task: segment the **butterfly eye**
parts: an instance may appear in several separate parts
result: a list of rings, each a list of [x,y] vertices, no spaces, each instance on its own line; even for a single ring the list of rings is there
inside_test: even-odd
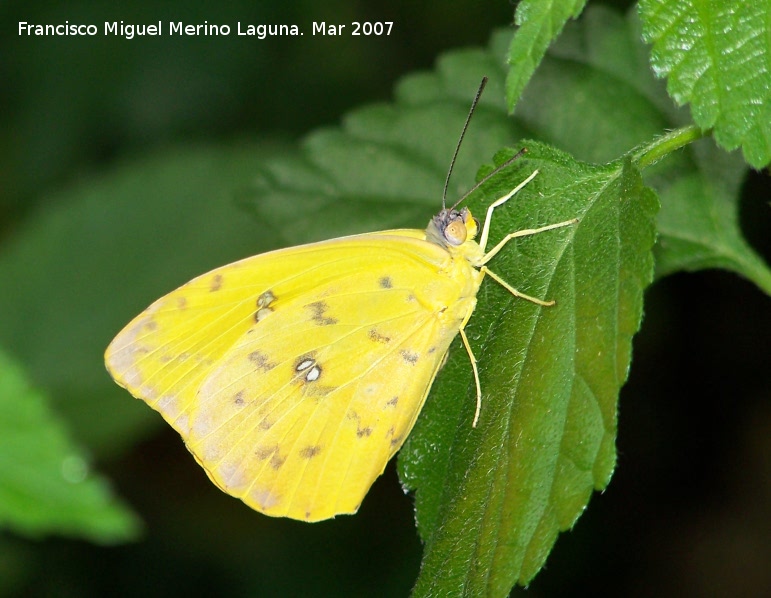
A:
[[[452,245],[458,246],[464,243],[467,237],[467,230],[465,224],[459,220],[455,220],[447,225],[444,231],[444,235],[447,241]]]

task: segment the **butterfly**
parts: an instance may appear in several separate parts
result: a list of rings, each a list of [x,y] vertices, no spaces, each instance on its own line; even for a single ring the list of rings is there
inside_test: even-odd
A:
[[[476,296],[484,277],[488,275],[514,295],[544,306],[553,304],[521,293],[487,268],[488,262],[512,239],[571,225],[575,220],[511,233],[486,253],[491,214],[537,175],[537,170],[515,189],[489,206],[479,241],[475,241],[480,226],[468,208],[443,210],[422,230],[404,229],[362,234],[268,252],[226,265],[196,278],[153,303],[118,334],[105,352],[106,367],[116,382],[159,412],[178,433],[211,480],[222,490],[264,514],[313,522],[357,511],[367,491],[409,435],[454,339],[459,333],[472,365],[477,397],[475,424],[479,416],[482,395],[476,360],[464,329],[476,306]]]

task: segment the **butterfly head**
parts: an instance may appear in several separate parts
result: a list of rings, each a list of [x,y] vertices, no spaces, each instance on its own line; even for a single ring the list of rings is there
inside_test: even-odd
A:
[[[426,238],[431,241],[443,247],[448,248],[458,247],[475,238],[479,228],[479,221],[473,217],[469,209],[465,207],[459,210],[453,208],[440,211],[431,221],[426,231]]]

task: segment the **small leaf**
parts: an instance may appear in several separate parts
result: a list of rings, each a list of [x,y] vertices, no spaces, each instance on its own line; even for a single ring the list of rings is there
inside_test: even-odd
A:
[[[78,537],[101,543],[121,542],[136,537],[140,525],[135,515],[115,499],[105,479],[91,472],[86,458],[69,440],[62,425],[48,408],[45,396],[30,386],[19,367],[10,361],[4,353],[0,352],[0,526],[33,537],[56,534]]]
[[[558,301],[554,307],[540,307],[510,296],[493,281],[485,281],[469,328],[470,341],[478,359],[483,390],[482,415],[477,429],[471,427],[475,397],[467,356],[457,342],[441,377],[400,457],[402,480],[416,492],[418,526],[427,547],[415,595],[505,595],[515,583],[527,584],[542,566],[559,532],[570,528],[585,507],[592,492],[607,486],[615,464],[616,404],[619,390],[626,378],[631,356],[631,338],[640,325],[643,291],[652,278],[654,227],[657,200],[628,161],[604,166],[582,165],[561,152],[527,141],[528,155],[492,181],[480,205],[488,205],[493,197],[502,195],[537,167],[541,172],[513,203],[495,210],[493,242],[509,232],[579,217],[578,225],[516,240],[489,264],[493,270],[523,292]]]
[[[747,162],[758,169],[771,163],[771,5],[769,1],[726,0],[719,2],[707,2],[703,0],[642,0],[639,6],[645,42],[653,44],[651,60],[656,75],[668,78],[667,89],[679,106],[690,102],[694,122],[704,129],[711,129],[718,144],[730,151],[741,146]]]
[[[540,0],[523,0],[517,7],[515,22],[518,28],[511,42],[508,54],[509,71],[506,80],[506,94],[509,111],[513,111],[519,98],[552,41],[559,35],[568,19],[578,17],[586,4],[586,0],[554,0],[547,2]]]

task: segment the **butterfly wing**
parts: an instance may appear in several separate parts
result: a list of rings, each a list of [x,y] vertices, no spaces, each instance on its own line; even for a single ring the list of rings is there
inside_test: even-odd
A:
[[[116,381],[157,410],[181,435],[196,458],[219,488],[265,514],[314,521],[356,511],[367,491],[410,432],[448,348],[464,318],[473,310],[481,275],[464,260],[425,240],[423,231],[404,230],[357,236],[271,252],[236,262],[197,278],[151,305],[118,335],[106,352],[107,367]]]

